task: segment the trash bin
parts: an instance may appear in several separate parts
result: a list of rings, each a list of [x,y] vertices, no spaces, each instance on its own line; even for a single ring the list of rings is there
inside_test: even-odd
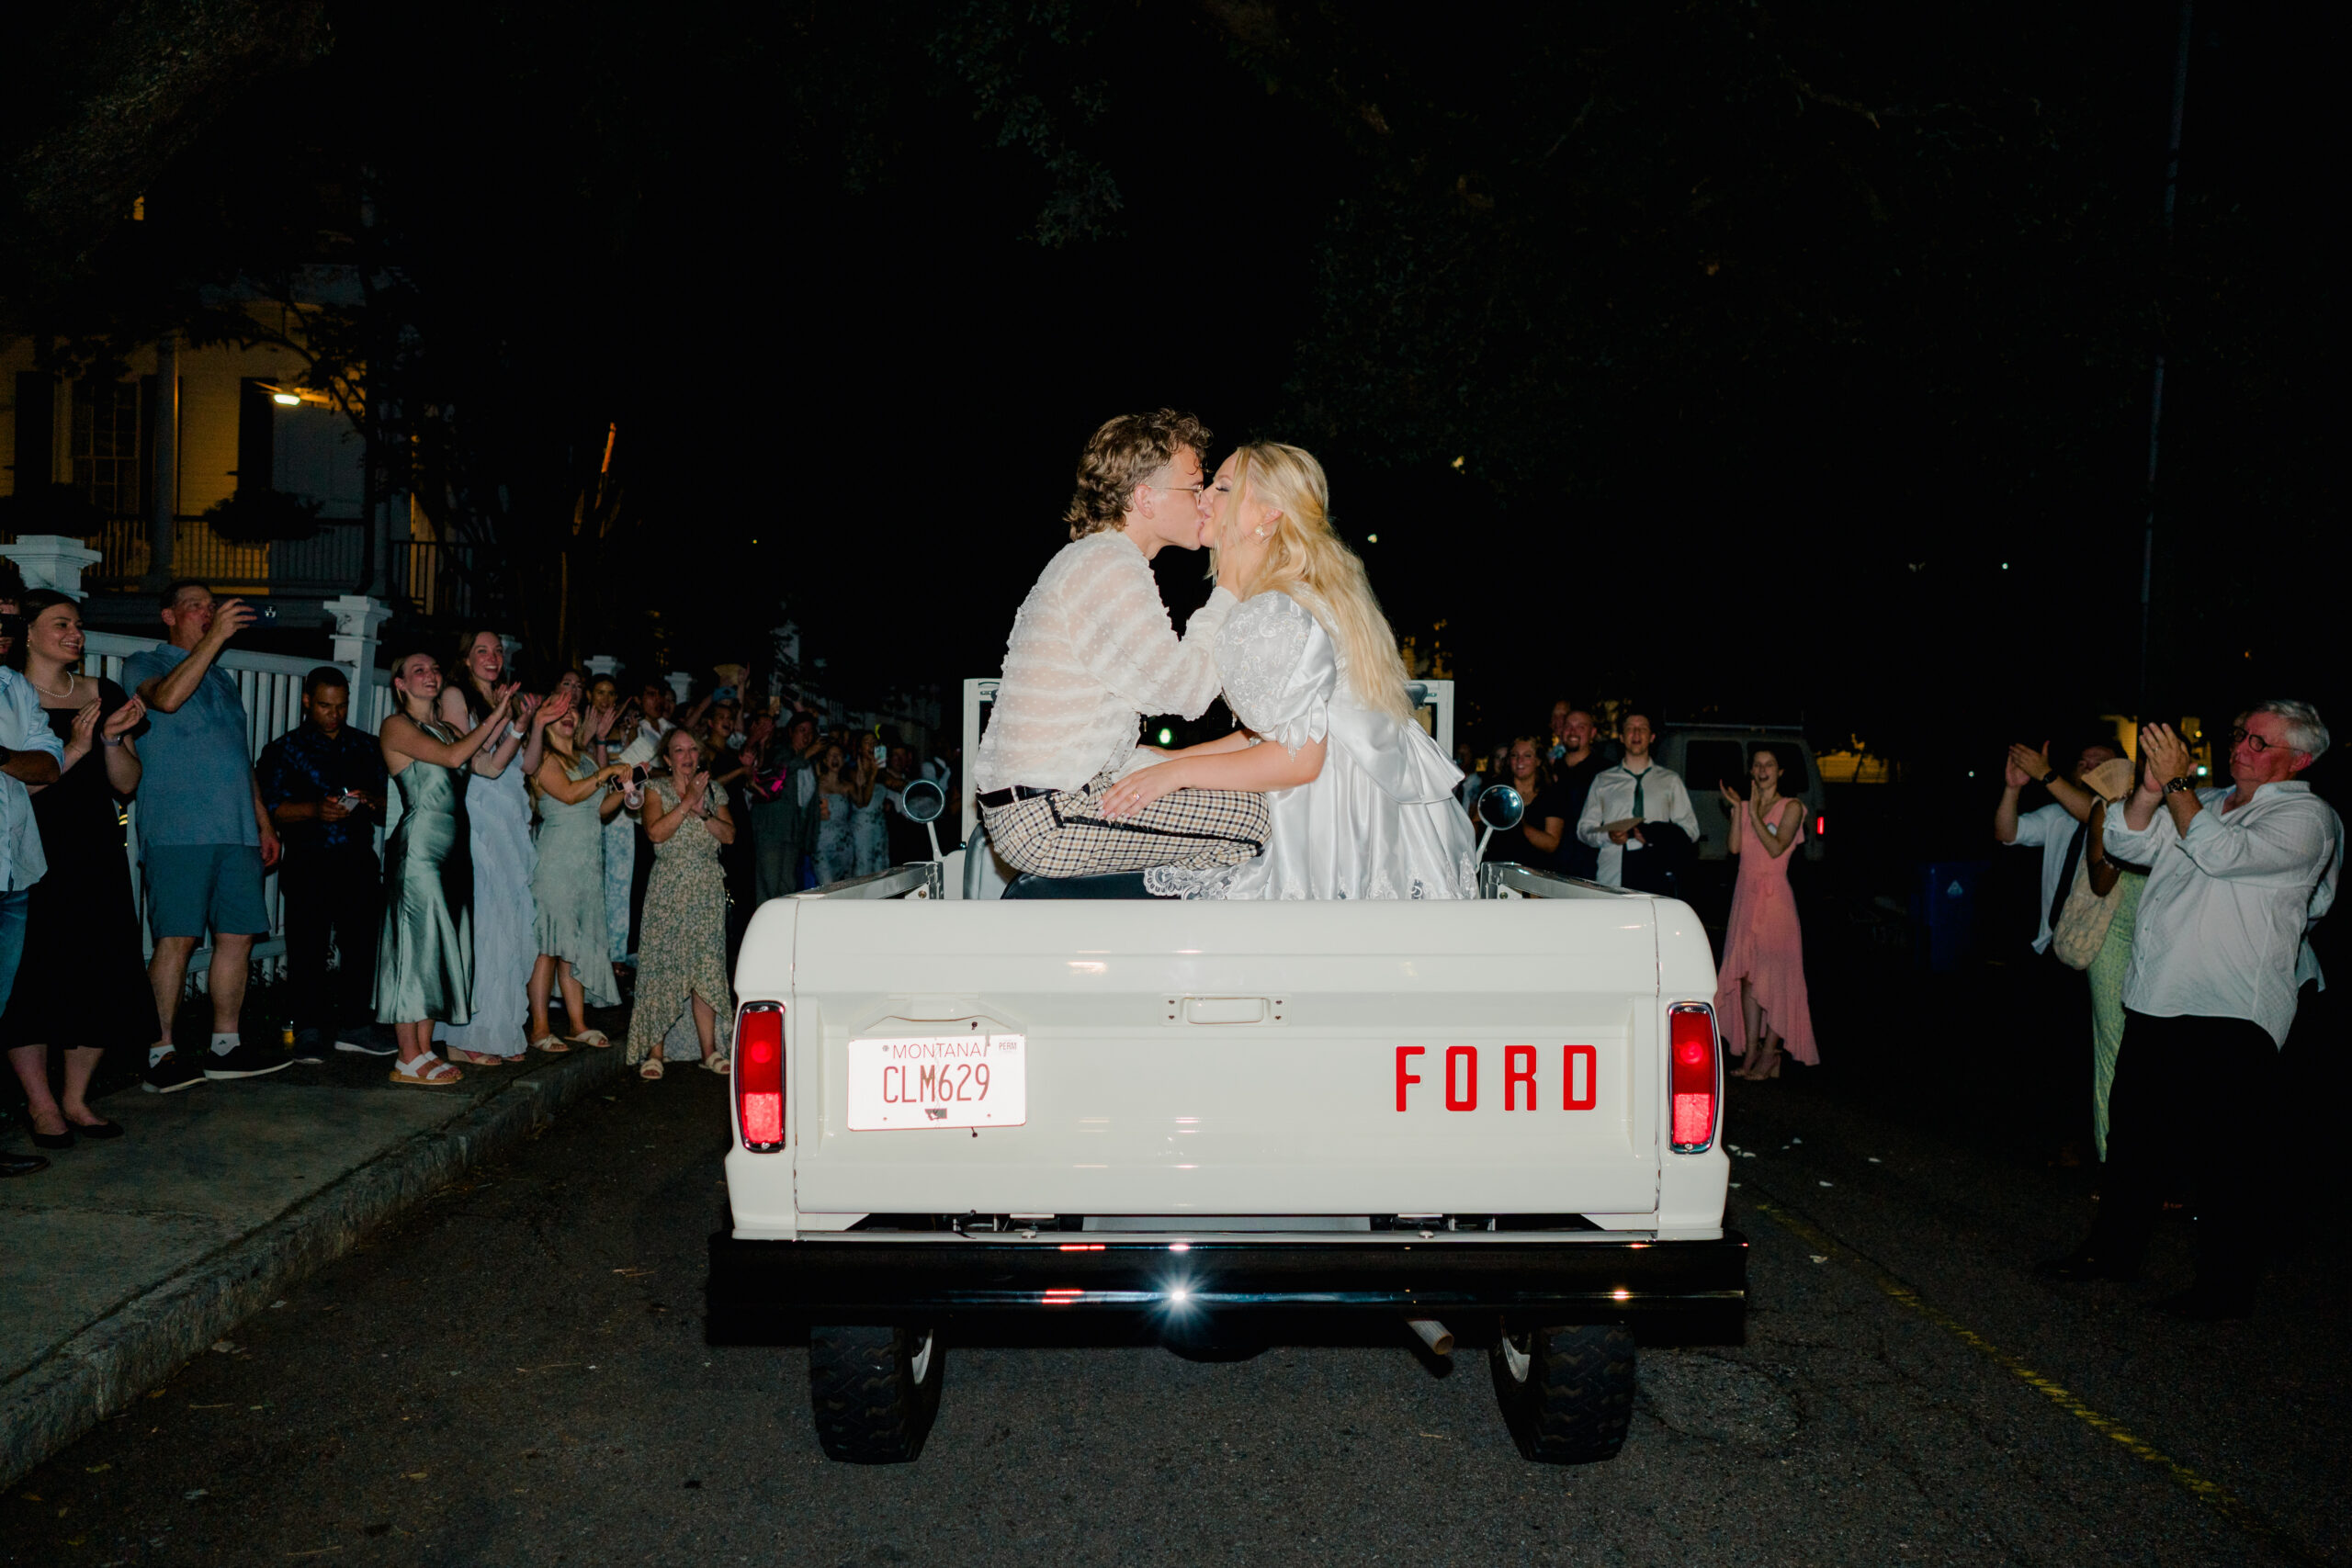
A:
[[[1919,963],[1933,974],[1955,973],[1973,950],[1981,887],[1989,863],[1973,860],[1923,863],[1910,898],[1916,951]]]

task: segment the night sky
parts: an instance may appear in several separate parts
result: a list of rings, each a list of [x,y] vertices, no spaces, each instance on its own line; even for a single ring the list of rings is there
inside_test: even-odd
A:
[[[1018,598],[1056,547],[1076,451],[1104,416],[1163,403],[1196,411],[1225,440],[1273,435],[1317,450],[1399,634],[1442,644],[1482,732],[1532,728],[1552,696],[1635,699],[1679,717],[1791,718],[1937,766],[2109,712],[2206,715],[2276,690],[2335,701],[2342,663],[2297,570],[2335,522],[2320,365],[2337,299],[2312,177],[2333,142],[2313,41],[2280,13],[2205,0],[2195,7],[2177,225],[2160,221],[2178,14],[2139,6],[1573,5],[1510,17],[1396,6],[981,4],[761,6],[658,15],[630,5],[287,8],[327,22],[331,46],[221,85],[146,183],[153,221],[11,266],[11,322],[85,330],[92,298],[283,263],[368,193],[376,244],[417,280],[411,321],[430,367],[411,400],[445,399],[527,528],[565,512],[581,460],[613,420],[637,532],[600,570],[605,645],[695,668],[751,654],[781,602],[843,690],[992,673]],[[2143,692],[2137,611],[2152,355],[2169,355],[2151,671]],[[47,43],[71,67],[8,111],[10,151],[72,110],[102,7],[66,7]],[[1171,604],[1196,603],[1204,558],[1165,559]]]

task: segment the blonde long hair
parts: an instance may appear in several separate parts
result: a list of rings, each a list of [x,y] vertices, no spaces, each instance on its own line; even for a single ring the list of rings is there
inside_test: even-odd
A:
[[[1395,636],[1371,588],[1361,558],[1334,534],[1329,518],[1328,479],[1318,461],[1304,448],[1260,440],[1238,447],[1232,503],[1237,520],[1243,502],[1252,493],[1280,513],[1265,556],[1238,595],[1244,601],[1272,590],[1287,592],[1313,615],[1338,646],[1351,690],[1365,706],[1410,722],[1414,710],[1406,690],[1407,673]],[[1210,576],[1216,575],[1217,550],[1211,548]]]

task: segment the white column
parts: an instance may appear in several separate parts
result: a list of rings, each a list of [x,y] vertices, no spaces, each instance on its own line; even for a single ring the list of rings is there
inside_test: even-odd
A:
[[[597,654],[589,656],[585,659],[584,663],[592,677],[612,678],[616,676],[621,664],[616,656]]]
[[[351,672],[351,723],[371,731],[379,728],[383,715],[375,711],[375,662],[380,627],[390,618],[391,609],[374,598],[361,595],[345,595],[325,601],[324,607],[334,618],[334,631],[332,640],[332,659]]]
[[[102,553],[87,548],[78,537],[51,535],[32,535],[20,537],[15,544],[0,545],[0,555],[16,562],[28,589],[52,589],[78,601],[85,596],[80,581],[82,571],[103,561]]]
[[[673,671],[667,672],[664,678],[671,688],[675,702],[682,707],[687,703],[692,684],[692,674],[686,671]]]

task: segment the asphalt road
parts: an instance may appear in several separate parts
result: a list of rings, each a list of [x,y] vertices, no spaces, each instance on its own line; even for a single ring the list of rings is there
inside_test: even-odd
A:
[[[2034,1282],[2025,1265],[2075,1239],[2088,1178],[1945,1125],[1930,1100],[1844,1091],[1837,1079],[1735,1087],[1736,1223],[1752,1238],[1753,1306],[1745,1347],[1644,1350],[1634,1435],[1616,1462],[1567,1470],[1525,1464],[1506,1438],[1480,1359],[1436,1371],[1407,1345],[1278,1348],[1237,1363],[1192,1361],[1158,1348],[952,1348],[941,1420],[917,1465],[859,1470],[822,1460],[808,1422],[802,1351],[707,1348],[699,1323],[704,1240],[722,1214],[723,1083],[691,1070],[587,1102],[531,1144],[300,1288],[0,1499],[0,1562],[14,1563],[1111,1563],[2267,1562],[2352,1560],[2341,1504],[2352,1429],[2338,1258],[2289,1253],[2249,1324],[2186,1326],[2149,1314],[2143,1303],[2185,1281],[2185,1239],[2168,1231],[2147,1284],[2061,1289]]]

